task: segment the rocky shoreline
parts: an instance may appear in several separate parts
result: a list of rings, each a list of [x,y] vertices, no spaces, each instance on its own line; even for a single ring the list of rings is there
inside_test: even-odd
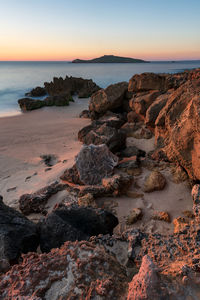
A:
[[[101,89],[91,81],[69,77],[56,79],[42,88],[33,89],[29,96],[41,95],[47,92],[49,96],[58,99],[78,93],[80,97],[91,96],[88,110],[80,115],[91,119],[91,124],[81,129],[78,134],[78,139],[84,144],[75,159],[74,166],[65,170],[59,181],[32,193],[22,195],[19,200],[21,213],[5,205],[0,197],[0,221],[2,225],[0,229],[1,244],[0,253],[0,299],[159,299],[200,299],[200,253],[199,249],[200,173],[199,169],[200,119],[200,69],[170,75],[147,73],[133,76],[128,83],[123,82]],[[112,204],[125,195],[131,199],[132,203],[126,218],[120,218],[120,206],[117,213]],[[56,204],[51,212],[47,212],[46,205],[51,197],[64,190],[68,190],[68,196]],[[158,208],[160,203],[168,202],[177,207],[180,216],[174,218],[170,211],[162,210],[165,204],[161,204],[160,209],[154,209],[156,200]],[[44,215],[37,224],[27,218],[32,212]],[[28,110],[31,99],[21,105],[24,110]],[[181,193],[186,195],[186,200],[181,202],[180,197]],[[188,203],[193,200],[192,209]],[[157,230],[153,227],[160,226]]]

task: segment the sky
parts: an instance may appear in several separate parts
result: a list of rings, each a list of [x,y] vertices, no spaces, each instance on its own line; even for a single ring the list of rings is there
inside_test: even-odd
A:
[[[200,59],[200,0],[0,0],[0,60],[71,60],[77,58],[88,59],[108,54],[151,60],[173,60]]]

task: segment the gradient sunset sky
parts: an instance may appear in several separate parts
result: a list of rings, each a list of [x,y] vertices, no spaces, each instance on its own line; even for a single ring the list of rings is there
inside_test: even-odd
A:
[[[86,59],[100,56],[106,54],[111,54],[151,60],[167,60],[200,59],[200,0],[79,0],[0,0],[0,60],[69,60],[77,58],[82,58]]]

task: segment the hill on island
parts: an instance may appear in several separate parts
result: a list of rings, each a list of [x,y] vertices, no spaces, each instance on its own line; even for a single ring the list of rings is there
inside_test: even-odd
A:
[[[146,63],[149,61],[145,61],[140,59],[131,58],[127,57],[123,57],[111,55],[105,55],[98,58],[95,58],[90,60],[86,60],[76,59],[71,62],[73,63]]]

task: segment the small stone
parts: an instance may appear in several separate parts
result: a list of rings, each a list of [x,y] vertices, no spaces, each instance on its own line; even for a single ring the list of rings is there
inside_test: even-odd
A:
[[[159,212],[160,211],[155,211],[152,217],[153,220],[157,220],[164,221],[170,223],[170,217],[168,213],[163,211]]]
[[[142,218],[142,210],[139,208],[134,208],[130,213],[128,216],[126,221],[127,225],[130,225],[135,223],[140,219]]]
[[[152,192],[158,190],[163,190],[166,184],[166,180],[164,176],[158,171],[153,171],[146,177],[143,190],[145,192]]]
[[[140,198],[144,196],[144,194],[142,193],[138,193],[134,191],[130,190],[128,190],[126,195],[131,198],[135,198],[133,199],[138,198]]]
[[[92,194],[90,193],[88,193],[83,196],[78,198],[78,205],[81,206],[93,206],[93,207],[97,205],[94,203],[94,198]]]

